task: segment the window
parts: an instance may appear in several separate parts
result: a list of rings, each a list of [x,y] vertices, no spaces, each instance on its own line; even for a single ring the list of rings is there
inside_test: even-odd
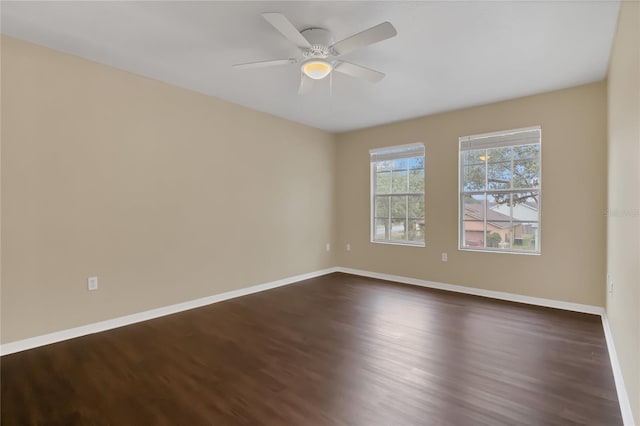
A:
[[[465,137],[460,138],[459,153],[460,160],[459,191],[459,248],[465,250],[474,250],[540,254],[541,164],[541,127],[534,127]]]
[[[425,198],[424,194],[425,176],[424,147],[422,143],[371,150],[371,186],[372,190],[371,209],[371,242],[377,242],[424,246],[425,210]]]

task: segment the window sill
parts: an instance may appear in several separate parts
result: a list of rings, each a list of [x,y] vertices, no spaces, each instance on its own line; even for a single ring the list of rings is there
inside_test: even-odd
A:
[[[401,246],[412,247],[426,247],[426,242],[422,243],[407,243],[403,242],[387,241],[371,240],[370,243],[389,245]]]
[[[518,255],[535,256],[540,256],[542,252],[536,252],[518,251],[514,250],[510,251],[502,250],[475,249],[471,248],[460,248],[459,246],[458,250],[461,251],[475,252],[486,253],[490,253]]]

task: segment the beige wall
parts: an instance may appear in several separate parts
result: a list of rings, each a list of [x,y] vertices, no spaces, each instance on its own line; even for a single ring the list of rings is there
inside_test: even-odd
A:
[[[4,36],[2,40],[2,343],[12,341],[332,266],[344,266],[525,295],[604,306],[606,175],[606,84],[599,83],[335,136],[208,97]],[[543,132],[543,165],[542,256],[532,256],[457,251],[457,140],[459,136],[541,124]],[[420,248],[369,243],[369,148],[424,141],[427,155],[427,247]],[[98,274],[101,288],[96,292],[86,291],[86,277]],[[336,242],[330,254],[323,247],[328,241]],[[450,255],[447,264],[439,260],[443,251]]]
[[[349,252],[341,250],[340,265],[347,267],[492,290],[578,303],[605,306],[605,278],[606,138],[606,86],[603,82],[565,90],[427,117],[339,135],[338,140],[338,205],[339,244],[342,248],[348,241],[353,249]],[[531,126],[542,126],[542,256],[457,251],[458,231],[458,137],[468,135]],[[426,248],[408,247],[370,243],[369,149],[373,148],[424,141],[426,149]],[[448,252],[448,263],[441,262],[441,252]]]
[[[2,339],[4,343],[333,266],[337,262],[324,250],[334,231],[335,142],[333,135],[175,87],[7,37],[2,37]],[[88,293],[86,278],[99,275],[100,290]]]
[[[617,31],[612,52],[608,77],[608,214],[607,269],[613,281],[613,294],[607,294],[606,309],[625,383],[636,423],[640,422],[640,206],[640,23],[640,8],[638,2],[622,2]]]

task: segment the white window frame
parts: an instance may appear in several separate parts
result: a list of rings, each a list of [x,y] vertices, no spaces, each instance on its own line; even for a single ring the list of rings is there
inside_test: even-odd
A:
[[[542,133],[541,126],[530,127],[478,134],[459,138],[458,163],[458,249],[462,251],[471,251],[496,253],[535,255],[540,255],[542,251],[542,196],[543,192],[542,181]],[[517,193],[525,191],[531,191],[531,188],[516,188],[492,190],[488,188],[487,175],[485,170],[485,183],[483,191],[463,191],[463,185],[464,177],[463,152],[471,150],[530,145],[535,143],[539,144],[538,163],[539,174],[538,179],[538,186],[535,190],[538,194],[538,230],[536,242],[537,250],[520,250],[512,248],[470,247],[464,245],[465,232],[464,227],[464,204],[463,199],[464,195],[484,193],[486,199],[488,194],[495,193]],[[487,239],[487,215],[486,212],[483,216],[484,223],[483,228],[485,246]]]
[[[425,147],[423,143],[414,143],[410,144],[400,145],[374,149],[370,150],[370,239],[371,243],[387,244],[418,247],[425,247],[426,243],[424,234],[422,241],[412,241],[408,240],[408,229],[407,230],[407,240],[376,239],[376,228],[375,205],[377,192],[376,185],[377,181],[376,176],[376,164],[381,161],[395,160],[398,159],[422,157],[425,177],[425,186],[422,193],[413,193],[409,192],[405,193],[390,194],[390,196],[412,196],[422,195],[424,200],[426,189],[426,168]],[[408,228],[409,220],[409,210],[407,205],[405,223]],[[423,216],[426,222],[426,205],[422,205],[424,206]]]

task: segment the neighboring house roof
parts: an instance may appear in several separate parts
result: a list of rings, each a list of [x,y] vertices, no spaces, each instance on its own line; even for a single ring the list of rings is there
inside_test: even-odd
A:
[[[513,219],[519,221],[528,221],[537,222],[539,219],[539,214],[537,206],[532,203],[521,203],[513,206]],[[511,214],[511,207],[505,203],[501,205],[495,205],[490,207],[490,211],[497,212],[507,216]]]
[[[493,210],[490,208],[487,212],[487,222],[493,226],[501,229],[509,227],[509,222],[511,219],[510,217],[497,211]],[[465,204],[465,215],[469,216],[474,219],[484,221],[485,208],[484,207],[484,202],[480,203],[475,203]]]

